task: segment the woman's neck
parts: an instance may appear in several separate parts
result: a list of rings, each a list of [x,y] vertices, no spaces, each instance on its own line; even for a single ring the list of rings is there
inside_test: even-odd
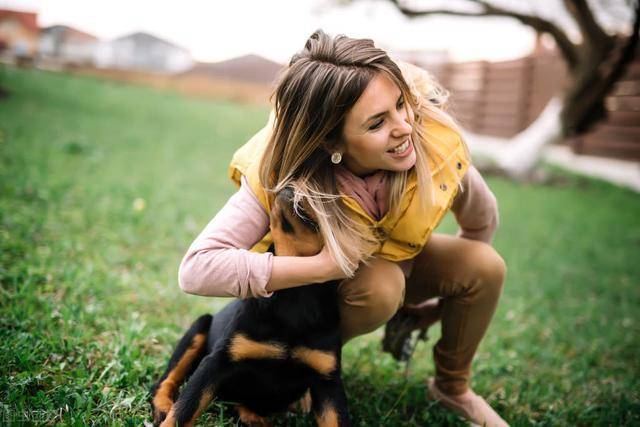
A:
[[[383,170],[379,169],[362,169],[354,168],[345,163],[341,165],[341,167],[348,172],[362,179],[364,179],[377,173]]]

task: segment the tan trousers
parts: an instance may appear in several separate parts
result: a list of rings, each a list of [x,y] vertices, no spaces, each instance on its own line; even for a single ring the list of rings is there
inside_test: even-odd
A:
[[[339,287],[341,298],[342,331],[345,342],[352,338],[375,330],[391,318],[403,303],[415,304],[434,297],[442,297],[442,338],[434,345],[433,354],[436,370],[436,381],[439,388],[447,394],[462,394],[469,387],[471,363],[478,346],[488,327],[498,302],[506,274],[506,264],[492,246],[482,242],[442,234],[434,233],[423,249],[416,257],[411,275],[406,281],[400,268],[396,263],[379,258],[374,259],[370,264],[361,266],[353,279],[343,281]]]

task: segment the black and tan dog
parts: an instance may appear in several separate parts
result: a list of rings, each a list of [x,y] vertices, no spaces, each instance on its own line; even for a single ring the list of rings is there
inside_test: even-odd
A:
[[[205,315],[196,320],[179,342],[162,377],[151,390],[154,423],[164,426],[191,425],[214,398],[236,403],[241,422],[252,425],[268,425],[264,417],[274,413],[284,411],[310,391],[313,412],[319,426],[348,426],[349,422],[346,397],[341,379],[341,342],[337,293],[337,281],[291,288],[278,291],[268,298],[254,298],[233,301],[216,315]],[[271,231],[277,255],[309,256],[319,252],[323,246],[316,222],[303,212],[296,214],[292,207],[292,191],[286,188],[275,198],[271,215]],[[179,388],[184,381],[188,381],[180,393]]]

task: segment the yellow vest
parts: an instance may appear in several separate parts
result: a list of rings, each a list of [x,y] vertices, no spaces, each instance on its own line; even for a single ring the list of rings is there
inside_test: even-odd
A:
[[[459,134],[450,128],[431,120],[425,124],[429,140],[425,142],[428,155],[428,163],[433,182],[435,203],[429,206],[426,214],[420,213],[420,204],[416,193],[417,177],[415,170],[410,173],[399,210],[387,214],[378,221],[368,215],[360,205],[351,197],[343,195],[344,204],[362,222],[378,230],[386,239],[380,242],[379,248],[374,255],[393,261],[398,261],[413,258],[419,253],[428,240],[431,234],[449,209],[458,190],[458,183],[464,175],[470,163],[464,144]],[[239,187],[242,174],[246,177],[251,189],[257,196],[266,211],[270,212],[270,200],[259,179],[259,166],[261,157],[272,130],[275,115],[272,109],[267,125],[259,131],[245,144],[235,152],[229,167],[229,176]],[[419,85],[425,84],[424,75],[425,71],[417,67],[397,61],[407,82],[421,92],[426,94],[426,88]],[[269,233],[251,249],[260,253],[267,250],[272,241]],[[435,153],[442,153],[441,157]]]

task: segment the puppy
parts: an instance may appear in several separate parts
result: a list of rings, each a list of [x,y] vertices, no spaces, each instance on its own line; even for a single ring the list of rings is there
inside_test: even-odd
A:
[[[237,403],[236,408],[243,423],[255,426],[268,426],[264,417],[285,410],[310,391],[313,413],[319,426],[349,426],[349,421],[346,396],[341,379],[341,337],[339,327],[339,313],[337,289],[337,281],[278,290],[271,297],[235,300],[215,315],[204,315],[197,319],[179,342],[163,375],[151,390],[154,424],[165,426],[191,426],[214,398]],[[293,190],[285,189],[276,196],[271,213],[271,229],[276,255],[307,256],[318,253],[323,245],[316,221],[303,211],[298,216],[293,208]],[[186,381],[184,389],[179,393],[180,385]]]

